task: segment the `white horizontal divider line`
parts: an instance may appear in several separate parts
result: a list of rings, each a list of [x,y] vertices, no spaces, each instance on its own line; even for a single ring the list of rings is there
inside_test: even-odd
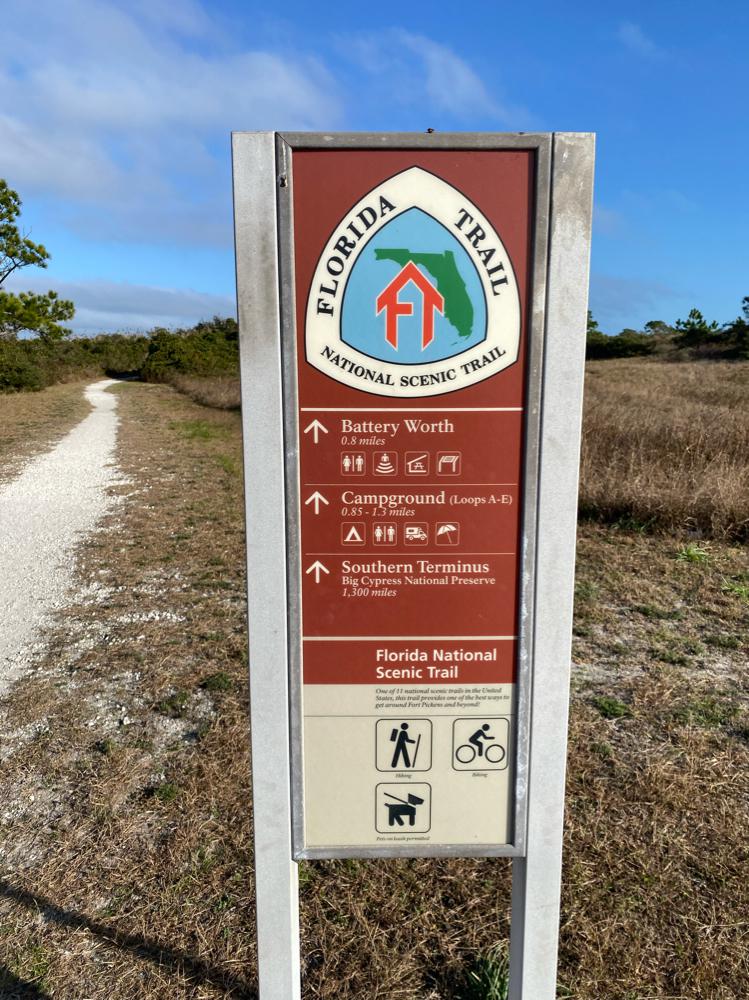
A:
[[[312,642],[372,641],[391,641],[398,640],[421,641],[439,641],[470,640],[483,641],[487,640],[502,641],[516,641],[518,637],[513,635],[465,636],[460,635],[450,636],[418,636],[407,635],[403,636],[302,636],[303,641]]]
[[[445,482],[428,483],[419,481],[414,476],[414,481],[405,483],[395,483],[388,481],[366,481],[353,479],[349,481],[336,483],[316,483],[312,482],[303,484],[305,488],[322,486],[331,487],[353,488],[358,485],[372,488],[381,487],[388,489],[397,488],[423,488],[474,487],[516,487],[518,483],[470,483],[446,480]]]
[[[366,412],[381,413],[404,412],[468,412],[523,412],[524,407],[392,407],[384,408],[362,407],[301,407],[300,412]]]

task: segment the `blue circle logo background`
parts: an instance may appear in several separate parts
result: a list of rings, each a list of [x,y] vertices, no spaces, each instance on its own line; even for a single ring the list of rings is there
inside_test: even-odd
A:
[[[419,208],[410,208],[382,227],[370,240],[354,264],[345,289],[341,323],[341,338],[345,343],[372,358],[398,364],[411,365],[445,360],[476,346],[486,339],[487,309],[481,281],[474,265],[463,246],[444,226]],[[413,302],[413,315],[398,317],[398,349],[393,348],[385,336],[385,313],[376,313],[376,301],[379,295],[398,274],[408,260],[412,261],[445,298],[444,314],[435,313],[434,340],[422,351],[422,295],[412,281],[399,292],[399,302]]]

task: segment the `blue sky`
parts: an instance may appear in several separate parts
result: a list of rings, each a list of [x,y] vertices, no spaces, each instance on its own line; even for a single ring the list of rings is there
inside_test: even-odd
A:
[[[747,168],[749,145],[747,86],[749,5],[737,2],[580,3],[470,4],[441,0],[367,4],[284,3],[282,17],[269,5],[233,0],[34,0],[4,0],[0,76],[0,174],[23,196],[23,226],[53,254],[48,271],[23,272],[12,287],[55,288],[76,301],[78,332],[187,324],[234,310],[229,132],[242,129],[383,130],[593,130],[598,136],[591,306],[602,328],[611,333],[655,318],[672,321],[696,304],[710,319],[731,320],[749,291]]]

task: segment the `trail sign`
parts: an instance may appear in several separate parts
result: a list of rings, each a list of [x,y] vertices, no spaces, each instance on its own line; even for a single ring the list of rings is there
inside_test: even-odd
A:
[[[511,970],[512,1000],[552,1000],[555,977],[577,474],[592,180],[592,137],[584,135],[328,135],[243,133],[234,136],[235,205],[247,493],[252,733],[261,1000],[300,996],[295,859],[328,857],[509,856],[515,857]]]

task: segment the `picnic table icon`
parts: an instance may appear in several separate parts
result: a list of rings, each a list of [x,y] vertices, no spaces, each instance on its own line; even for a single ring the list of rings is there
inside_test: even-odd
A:
[[[424,799],[417,796],[412,793],[408,793],[406,800],[386,792],[385,792],[384,796],[395,801],[385,803],[388,813],[388,826],[404,826],[404,819],[408,819],[408,826],[414,826],[416,821],[416,808],[424,803]]]

